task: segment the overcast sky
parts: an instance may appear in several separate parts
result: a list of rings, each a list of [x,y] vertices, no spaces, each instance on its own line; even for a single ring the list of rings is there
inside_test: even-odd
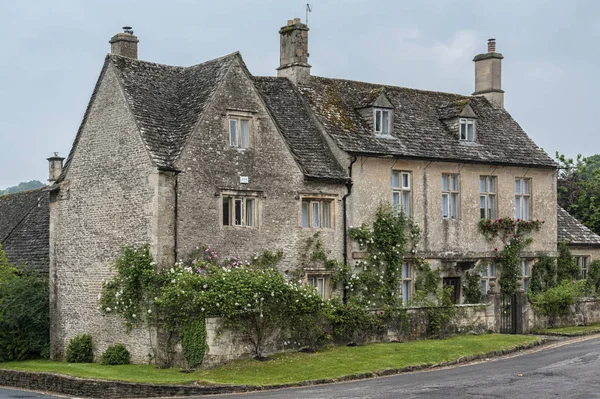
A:
[[[600,1],[590,0],[549,1],[535,0],[504,1],[468,0],[457,1],[375,0],[311,0],[309,46],[312,74],[431,90],[471,94],[474,89],[473,56],[486,51],[487,38],[497,38],[497,51],[504,54],[502,84],[505,91],[505,106],[535,142],[553,156],[557,150],[570,156],[600,154],[600,77]],[[279,28],[295,17],[305,18],[306,0],[203,1],[197,0],[51,0],[0,0],[0,189],[33,179],[47,181],[47,159],[55,150],[64,157],[68,154],[109,47],[108,40],[125,25],[131,25],[139,39],[139,59],[174,65],[192,65],[239,50],[254,75],[274,75],[279,61]]]

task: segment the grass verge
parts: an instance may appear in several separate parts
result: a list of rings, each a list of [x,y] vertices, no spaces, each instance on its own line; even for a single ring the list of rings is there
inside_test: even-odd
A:
[[[553,328],[549,328],[535,331],[536,334],[559,335],[566,336],[575,336],[591,334],[596,333],[600,333],[600,323],[597,323],[584,326],[572,326]]]
[[[372,344],[355,347],[332,347],[316,353],[287,353],[275,355],[271,361],[239,360],[220,367],[188,373],[181,373],[179,369],[170,369],[162,370],[150,365],[136,365],[104,366],[96,363],[90,364],[77,364],[42,360],[0,363],[0,369],[10,369],[37,372],[49,372],[79,377],[145,383],[170,384],[187,384],[197,381],[201,384],[223,384],[270,385],[302,382],[301,381],[340,377],[353,374],[373,372],[380,370],[452,361],[462,357],[509,349],[539,341],[535,336],[486,334],[475,336],[458,336],[443,340],[422,340],[403,343]]]

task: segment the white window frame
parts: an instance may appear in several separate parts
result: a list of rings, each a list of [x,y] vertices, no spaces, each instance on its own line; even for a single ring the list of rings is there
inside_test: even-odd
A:
[[[405,306],[409,303],[412,298],[414,286],[413,288],[413,268],[411,262],[406,262],[402,265],[401,284],[401,296],[403,305]]]
[[[391,128],[392,110],[383,108],[373,108],[373,128],[374,132],[378,135],[387,136],[391,135]]]
[[[445,219],[458,219],[459,209],[459,174],[442,174],[442,217]],[[454,180],[454,186],[452,183]]]
[[[308,271],[306,274],[306,285],[315,287],[319,295],[322,299],[327,299],[330,297],[330,293],[329,284],[330,274],[316,271]]]
[[[476,139],[476,120],[471,118],[459,118],[459,137],[461,141],[474,142]],[[469,127],[470,125],[472,128],[469,132]]]
[[[221,197],[221,225],[225,227],[242,228],[258,228],[258,207],[259,205],[258,196],[254,195],[248,195],[228,193],[223,193]],[[236,214],[238,207],[238,203],[240,208],[240,218],[238,219]]]
[[[392,173],[392,203],[394,214],[398,215],[399,212],[403,212],[405,216],[410,216],[412,211],[412,173],[409,171],[394,171]]]
[[[575,255],[576,262],[580,270],[580,278],[582,279],[586,279],[588,274],[588,270],[590,262],[590,256],[586,255],[577,255],[576,257]]]
[[[497,210],[497,180],[496,176],[485,176],[481,175],[480,178],[479,209],[480,213],[480,218],[485,219],[490,219],[492,220],[496,218]],[[484,206],[482,209],[482,205]]]
[[[515,193],[515,219],[526,220],[532,220],[532,179],[530,178],[519,177],[515,179],[514,187]]]
[[[490,282],[497,282],[497,269],[494,261],[486,261],[482,261],[480,266],[481,268],[480,274],[482,295],[486,295],[490,289]]]
[[[302,228],[309,229],[333,229],[334,227],[335,212],[334,203],[335,203],[334,198],[323,198],[303,197],[300,202],[301,206],[300,219],[300,224]],[[317,215],[314,214],[316,209]],[[328,208],[328,216],[326,210]]]
[[[228,121],[228,136],[229,146],[233,148],[246,149],[250,147],[251,136],[252,126],[252,118],[243,116],[233,115],[229,115],[227,119]],[[245,123],[246,127],[245,135],[242,127]]]

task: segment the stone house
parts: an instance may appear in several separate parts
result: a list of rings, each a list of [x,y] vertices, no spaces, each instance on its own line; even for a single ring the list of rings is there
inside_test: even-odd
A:
[[[596,234],[577,220],[576,218],[569,214],[566,210],[559,206],[557,212],[557,224],[558,230],[557,239],[559,244],[563,243],[568,246],[576,260],[581,272],[581,278],[586,279],[589,266],[593,261],[600,259],[600,236]]]
[[[514,217],[547,221],[523,259],[530,262],[539,252],[555,254],[557,240],[556,163],[536,145],[504,109],[501,82],[501,54],[496,52],[493,39],[488,44],[488,52],[475,57],[475,92],[470,96],[311,76],[308,60],[308,27],[295,18],[280,30],[281,51],[277,77],[256,77],[249,72],[239,52],[189,67],[170,66],[137,60],[138,39],[130,29],[115,35],[68,158],[51,162],[50,229],[51,356],[61,358],[68,340],[79,333],[91,333],[98,353],[114,342],[126,343],[136,363],[146,361],[153,335],[138,329],[126,335],[118,318],[102,315],[97,307],[102,281],[111,278],[110,265],[123,245],[149,244],[159,268],[168,266],[201,243],[210,245],[222,256],[248,256],[266,249],[284,251],[284,269],[300,266],[306,240],[318,231],[333,258],[352,264],[364,256],[346,235],[349,227],[371,222],[380,203],[390,203],[413,218],[424,232],[416,253],[444,271],[444,283],[455,287],[455,302],[462,301],[461,278],[465,270],[485,264],[484,289],[495,277],[492,262],[495,244],[486,241],[477,228],[480,218]],[[326,270],[308,270],[306,278],[327,297],[331,290]],[[412,295],[414,275],[409,261],[404,267],[402,289],[404,300]]]

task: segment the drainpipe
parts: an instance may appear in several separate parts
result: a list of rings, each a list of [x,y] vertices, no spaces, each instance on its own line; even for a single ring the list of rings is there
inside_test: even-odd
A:
[[[348,245],[347,222],[347,198],[351,195],[353,183],[352,180],[352,169],[353,165],[357,160],[357,156],[353,154],[353,158],[350,163],[348,169],[349,179],[346,184],[347,192],[342,198],[343,206],[343,241],[344,247],[343,252],[344,264],[347,265],[348,263]],[[347,294],[346,283],[344,280],[343,299],[343,303],[347,303]]]

